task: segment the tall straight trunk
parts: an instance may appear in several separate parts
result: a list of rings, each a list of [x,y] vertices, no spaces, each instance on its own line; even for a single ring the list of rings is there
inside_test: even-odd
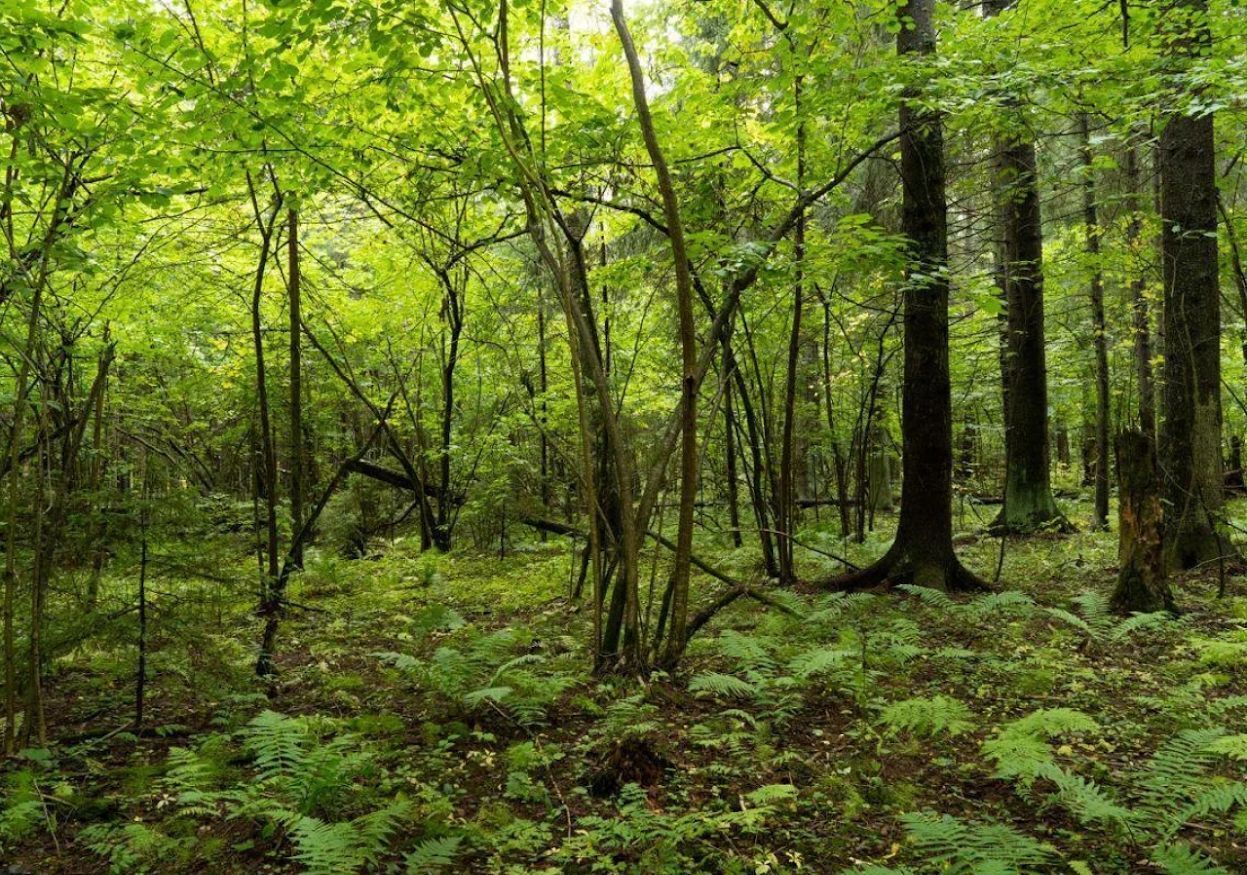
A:
[[[1188,568],[1219,557],[1224,543],[1213,527],[1222,504],[1220,369],[1220,297],[1219,292],[1214,124],[1212,114],[1192,115],[1180,112],[1168,116],[1160,138],[1160,168],[1164,301],[1164,405],[1160,439],[1161,461],[1168,512],[1165,528],[1165,556],[1168,567]],[[1166,50],[1175,72],[1184,70],[1212,42],[1207,20],[1207,0],[1180,0],[1173,8]]]
[[[832,449],[832,464],[836,478],[835,490],[841,537],[848,539],[850,531],[848,460],[836,432],[836,423],[832,392],[831,325],[832,321],[830,299],[816,283],[814,287],[819,297],[823,312],[823,325],[821,350],[822,356],[822,378],[825,416]]]
[[[549,468],[548,413],[547,395],[548,387],[548,375],[546,349],[545,297],[539,284],[537,307],[539,386],[540,397],[538,418],[539,422],[539,448],[540,456],[539,479],[539,493],[543,511],[548,514],[551,506],[550,472]],[[543,529],[539,535],[543,543],[547,540],[547,533]]]
[[[1146,277],[1143,268],[1134,267],[1130,286],[1133,338],[1133,358],[1138,397],[1138,413],[1140,428],[1152,441],[1156,440],[1155,390],[1152,363],[1152,347],[1149,306],[1146,294]],[[1127,248],[1137,256],[1141,247],[1143,227],[1142,210],[1143,192],[1137,136],[1132,136],[1127,149],[1125,164],[1128,191],[1126,204],[1131,214],[1126,229]]]
[[[1141,267],[1135,265],[1130,285],[1133,337],[1133,359],[1138,396],[1138,414],[1140,431],[1155,444],[1156,438],[1156,397],[1152,365],[1152,347],[1149,306],[1146,296],[1146,273]],[[1126,231],[1127,250],[1137,258],[1142,244],[1144,194],[1141,174],[1139,144],[1146,135],[1146,129],[1137,129],[1129,136],[1125,157],[1126,205],[1129,215]],[[1123,0],[1120,7],[1122,18],[1122,47],[1127,50],[1131,47],[1129,4]],[[1155,461],[1154,451],[1151,458]]]
[[[458,285],[458,278],[450,272],[456,268],[443,268],[438,269],[438,275],[444,290],[443,314],[448,324],[448,335],[445,340],[446,350],[442,372],[442,399],[439,428],[439,471],[437,516],[432,536],[434,546],[441,552],[450,551],[453,510],[452,452],[455,406],[456,372],[458,368],[464,320],[464,289]]]
[[[806,219],[803,210],[794,230],[794,250],[793,255],[795,272],[791,322],[787,356],[782,415],[781,450],[777,503],[777,527],[782,534],[778,543],[780,580],[787,585],[795,582],[794,543],[796,516],[795,473],[795,409],[800,366],[800,354],[803,308],[803,267]],[[800,120],[802,78],[797,76],[794,86],[794,106],[799,119],[796,135],[797,168],[796,183],[799,189],[803,188],[805,172],[805,133],[804,122]]]
[[[134,728],[141,728],[144,720],[147,679],[147,659],[148,637],[147,608],[147,571],[149,562],[148,545],[148,490],[146,454],[144,452],[143,473],[143,507],[141,511],[141,542],[139,575],[137,599],[138,619],[137,655],[135,677],[135,693]]]
[[[957,561],[952,544],[952,443],[949,359],[949,284],[947,274],[947,216],[943,138],[940,114],[921,105],[919,86],[908,87],[900,108],[902,207],[902,229],[909,242],[910,271],[904,287],[904,387],[902,407],[902,490],[898,529],[894,543],[882,559],[870,567],[832,580],[832,587],[854,590],[887,582],[907,582],[949,590],[978,589],[985,585]],[[909,0],[898,12],[913,25],[901,27],[896,41],[901,58],[932,56],[937,45],[932,13],[935,0]]]
[[[259,422],[259,447],[261,456],[259,468],[262,473],[263,496],[265,503],[265,528],[266,588],[275,580],[278,572],[278,549],[276,459],[268,394],[261,309],[264,276],[270,252],[270,236],[266,233],[262,239],[260,259],[256,273],[251,306],[252,334],[256,374],[257,407]]]
[[[1104,301],[1103,273],[1100,265],[1101,245],[1093,161],[1088,118],[1086,113],[1081,113],[1079,119],[1084,178],[1083,183],[1083,202],[1086,239],[1085,246],[1091,265],[1090,295],[1093,329],[1093,343],[1095,362],[1095,437],[1097,465],[1095,469],[1094,490],[1093,529],[1107,529],[1109,497],[1109,373]]]
[[[725,474],[727,485],[727,495],[731,544],[738,549],[743,546],[739,508],[739,492],[735,432],[736,425],[732,398],[733,394],[731,375],[723,374],[723,405],[725,440],[724,450],[725,456]]]
[[[48,434],[47,412],[49,399],[44,394],[37,423],[38,442],[41,446],[35,457],[35,493],[33,505],[33,562],[30,593],[30,622],[28,664],[28,701],[24,731],[25,745],[43,747],[46,742],[46,722],[43,689],[43,650],[42,646],[49,557],[45,546],[48,534],[44,526],[49,509],[46,505],[46,481],[52,461],[52,449]]]
[[[1240,335],[1240,351],[1244,364],[1247,365],[1247,269],[1245,269],[1237,234],[1232,219],[1219,197],[1218,204],[1230,249],[1232,274],[1239,304],[1239,308],[1244,320],[1244,325]]]
[[[681,443],[680,494],[677,537],[671,584],[671,618],[664,661],[669,666],[678,661],[686,642],[688,590],[691,567],[692,533],[698,473],[697,430],[698,355],[693,315],[693,290],[678,200],[663,152],[657,138],[645,93],[644,78],[638,55],[625,19],[621,0],[612,0],[611,15],[625,55],[631,78],[634,103],[646,148],[655,170],[671,247],[676,281],[679,344],[681,349]]]
[[[1024,532],[1063,519],[1053,497],[1050,482],[1050,467],[1042,253],[1043,241],[1035,144],[1025,129],[1016,97],[1008,101],[1005,120],[1011,129],[997,136],[995,194],[1003,241],[1001,269],[1006,301],[1004,347],[1004,420],[1007,467],[1005,474],[1004,502],[996,525],[1005,530]],[[991,0],[983,6],[986,14],[995,14],[1012,5],[1012,0]]]
[[[304,447],[301,348],[301,281],[297,211],[291,208],[288,215],[288,269],[290,369],[290,490],[292,537],[299,532],[303,521],[305,451]],[[292,545],[292,557],[296,567],[303,568],[303,543],[299,541]]]
[[[92,408],[93,423],[92,428],[92,451],[89,469],[89,487],[97,518],[91,524],[92,554],[91,575],[88,582],[87,609],[93,611],[97,606],[100,582],[106,553],[107,516],[99,505],[103,464],[103,424],[105,400],[107,390],[106,377],[94,396]],[[109,333],[107,323],[105,329],[105,342],[108,343]]]
[[[742,461],[745,446],[749,452],[746,480],[758,533],[764,569],[768,577],[779,577],[779,568],[771,521],[771,510],[767,497],[766,462],[762,454],[765,443],[764,430],[759,421],[758,411],[750,394],[748,383],[738,364],[729,336],[725,336],[721,342],[724,366],[731,376],[736,388],[736,400],[744,422],[745,440],[736,442],[742,449]]]

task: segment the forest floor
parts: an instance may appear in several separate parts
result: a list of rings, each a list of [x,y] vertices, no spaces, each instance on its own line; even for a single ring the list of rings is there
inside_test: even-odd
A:
[[[146,730],[130,731],[134,654],[129,623],[59,657],[49,684],[48,720],[56,743],[6,764],[0,820],[0,871],[12,873],[558,872],[765,873],[1247,872],[1247,579],[1229,577],[1227,597],[1217,599],[1217,569],[1174,581],[1183,617],[1112,618],[1104,609],[1115,566],[1116,535],[1085,532],[1085,505],[1069,503],[1082,533],[1007,542],[998,594],[954,601],[933,590],[847,597],[806,590],[778,595],[787,612],[750,602],[733,604],[696,637],[678,673],[646,682],[590,675],[588,611],[569,599],[572,559],[567,544],[553,540],[506,553],[419,556],[412,541],[393,541],[374,559],[349,561],[313,554],[293,596],[298,605],[280,635],[279,679],[270,689],[251,676],[256,626],[217,546],[191,542],[155,550]],[[959,547],[968,565],[991,577],[1000,541],[970,536]],[[852,546],[810,530],[807,539],[861,560],[883,552],[886,531]],[[707,543],[697,549],[746,576],[754,557]],[[804,570],[812,579],[836,569],[834,563],[811,556]],[[116,576],[110,594],[122,604],[134,577]],[[719,586],[703,577],[696,590],[708,602]],[[255,572],[234,544],[237,575]],[[211,562],[219,579],[186,573]]]

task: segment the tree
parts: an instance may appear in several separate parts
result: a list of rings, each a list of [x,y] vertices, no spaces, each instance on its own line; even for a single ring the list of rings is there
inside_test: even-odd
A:
[[[1215,527],[1222,503],[1220,313],[1214,114],[1199,107],[1191,76],[1195,62],[1211,48],[1207,0],[1180,0],[1172,5],[1161,27],[1173,96],[1182,108],[1167,114],[1160,137],[1160,169],[1163,277],[1164,281],[1164,363],[1160,458],[1166,505],[1165,560],[1170,568],[1188,568],[1220,557],[1225,546]]]
[[[904,288],[904,350],[902,420],[902,483],[900,516],[895,540],[885,555],[874,565],[832,580],[831,585],[841,589],[861,589],[885,583],[907,582],[949,590],[974,590],[986,586],[956,558],[952,543],[952,435],[948,337],[949,279],[947,273],[947,214],[942,123],[940,113],[922,103],[922,89],[910,83],[900,105],[902,210],[902,229],[909,242],[909,267]],[[900,9],[901,27],[897,37],[897,53],[904,61],[926,60],[936,52],[936,36],[932,16],[934,0],[910,0]],[[914,64],[910,75],[921,76],[922,65]]]
[[[1006,96],[1003,126],[994,143],[996,166],[995,190],[1002,242],[1000,271],[1004,290],[1006,322],[1003,334],[1002,368],[1004,373],[1004,425],[1006,465],[1003,508],[995,525],[1008,532],[1028,531],[1064,520],[1054,501],[1051,489],[1044,303],[1043,237],[1036,151],[1015,95]],[[985,14],[997,14],[1013,4],[1013,0],[991,0],[983,5]]]
[[[1101,264],[1101,229],[1099,224],[1094,162],[1088,117],[1085,112],[1079,114],[1079,122],[1083,168],[1083,206],[1086,238],[1085,247],[1091,273],[1089,288],[1092,313],[1093,344],[1095,355],[1095,448],[1093,528],[1099,529],[1108,527],[1109,481],[1109,447],[1108,442],[1109,424],[1110,386],[1104,300],[1104,281]]]

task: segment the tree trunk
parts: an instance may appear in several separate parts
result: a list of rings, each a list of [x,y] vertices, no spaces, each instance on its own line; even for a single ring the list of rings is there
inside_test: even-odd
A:
[[[1164,405],[1160,445],[1168,512],[1165,530],[1166,563],[1169,568],[1188,568],[1218,558],[1224,545],[1213,525],[1222,505],[1220,369],[1220,325],[1214,125],[1212,113],[1198,116],[1177,113],[1168,117],[1159,143],[1164,291]],[[1175,29],[1166,35],[1169,59],[1181,69],[1208,47],[1211,40],[1207,22],[1207,0],[1183,0],[1176,6]]]
[[[264,530],[266,535],[263,547],[261,595],[259,613],[266,617],[266,623],[274,623],[282,607],[278,579],[279,572],[277,506],[277,473],[276,454],[268,395],[262,319],[262,302],[265,276],[280,209],[279,195],[266,222],[259,205],[250,175],[248,177],[256,223],[261,235],[259,260],[255,272],[251,303],[251,329],[255,361],[258,421],[258,446],[260,458],[255,466],[257,493],[262,490],[264,502]],[[257,665],[257,673],[264,675],[271,672],[271,648],[267,645],[262,646]]]
[[[1067,467],[1071,464],[1071,451],[1068,427],[1063,422],[1056,427],[1055,433],[1056,439],[1057,458],[1058,464]]]
[[[893,510],[892,470],[890,450],[887,444],[887,434],[883,428],[877,425],[872,428],[873,433],[867,471],[868,501],[872,522],[874,513]]]
[[[799,379],[804,284],[803,272],[806,220],[803,211],[795,227],[793,255],[795,274],[792,296],[792,313],[788,344],[782,413],[781,450],[776,519],[777,527],[782,534],[778,544],[780,580],[786,585],[796,582],[794,543],[796,521],[795,484],[795,442],[797,387]],[[799,120],[796,133],[797,172],[796,183],[799,190],[803,189],[805,173],[805,147],[804,122]],[[802,79],[798,74],[794,84],[794,111],[800,120]]]
[[[1167,583],[1162,540],[1163,524],[1159,485],[1155,472],[1154,441],[1143,431],[1123,431],[1117,437],[1117,467],[1119,490],[1119,572],[1111,603],[1114,610],[1123,613],[1174,610],[1173,599]]]
[[[1063,519],[1051,492],[1050,473],[1042,252],[1043,242],[1035,145],[1025,132],[1009,132],[999,136],[996,143],[997,176],[995,183],[998,216],[1003,223],[1003,279],[1006,302],[1006,328],[1004,338],[1004,420],[1007,468],[1005,474],[1004,501],[996,526],[1008,532],[1026,532]],[[1009,101],[1007,124],[1020,128],[1024,126],[1014,98]],[[984,8],[986,14],[995,14],[1011,4],[1011,0],[991,0]]]
[[[1088,115],[1081,112],[1079,119],[1082,146],[1083,172],[1083,199],[1087,254],[1091,263],[1090,297],[1092,318],[1096,398],[1095,439],[1097,463],[1094,481],[1093,529],[1102,530],[1108,528],[1109,482],[1109,461],[1108,440],[1109,418],[1109,373],[1104,301],[1103,273],[1100,264],[1101,247],[1093,163]]]
[[[739,549],[743,544],[739,508],[739,490],[737,469],[735,431],[735,419],[732,400],[733,392],[730,375],[725,374],[723,379],[725,442],[724,448],[725,458],[725,472],[731,542],[734,548]]]
[[[305,452],[304,448],[301,349],[301,282],[297,211],[291,208],[288,215],[288,268],[290,376],[290,498],[292,538],[301,529],[303,518]],[[303,545],[301,541],[291,545],[294,564],[301,569],[303,565]]]
[[[1145,294],[1146,286],[1146,272],[1136,265],[1130,285],[1133,333],[1134,364],[1138,395],[1138,409],[1140,428],[1152,441],[1156,441],[1156,399],[1152,365],[1152,344],[1148,302]],[[1129,139],[1125,159],[1125,170],[1127,193],[1126,206],[1130,214],[1126,230],[1127,249],[1137,257],[1143,228],[1143,192],[1139,156],[1139,142],[1147,137],[1147,130],[1135,130]],[[1129,4],[1123,0],[1120,6],[1122,17],[1122,48],[1129,50],[1131,43]]]
[[[903,196],[902,229],[910,243],[910,270],[904,291],[904,387],[902,409],[902,487],[900,516],[896,538],[886,555],[874,565],[830,581],[838,589],[858,589],[888,583],[907,582],[950,590],[979,589],[985,585],[959,564],[952,547],[952,440],[948,337],[947,218],[943,140],[940,116],[920,105],[918,88],[909,88],[900,109],[901,176]],[[899,11],[903,22],[913,21],[898,32],[897,46],[899,55],[933,55],[937,43],[932,18],[934,0],[909,0]]]
[[[691,564],[692,538],[698,471],[697,430],[698,354],[693,314],[693,289],[678,201],[663,152],[657,139],[648,104],[640,61],[625,20],[621,0],[612,0],[611,13],[629,68],[635,108],[647,150],[653,166],[662,200],[674,264],[677,298],[678,332],[682,368],[681,391],[681,452],[678,526],[671,584],[671,619],[663,663],[670,668],[678,661],[686,642],[688,593]]]

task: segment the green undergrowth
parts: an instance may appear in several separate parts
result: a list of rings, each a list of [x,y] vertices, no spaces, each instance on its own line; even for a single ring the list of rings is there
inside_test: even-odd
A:
[[[1006,542],[1001,591],[967,600],[916,587],[889,595],[773,591],[788,612],[741,600],[695,637],[678,672],[645,680],[590,675],[588,611],[571,599],[576,559],[565,543],[535,544],[500,555],[421,556],[412,541],[397,541],[374,557],[349,561],[314,554],[294,588],[295,609],[282,632],[278,683],[268,689],[249,675],[256,620],[246,610],[245,585],[231,597],[189,598],[203,582],[169,580],[156,598],[152,717],[144,733],[120,729],[25,752],[4,770],[0,854],[36,872],[577,873],[1050,873],[1229,873],[1247,871],[1247,588],[1237,577],[1219,601],[1215,576],[1177,582],[1183,615],[1112,616],[1107,610],[1115,536],[1086,533]],[[133,659],[122,629],[58,657],[51,714],[63,727],[97,725],[102,706],[123,726]],[[967,562],[989,576],[1000,559],[998,541],[970,539],[960,545]],[[850,545],[812,526],[806,541],[862,560],[880,544]],[[748,574],[754,557],[708,543],[697,546],[735,574]],[[179,638],[190,610],[219,612],[209,631]],[[834,561],[807,557],[811,577],[834,570]],[[708,601],[718,585],[700,578],[697,591]]]

